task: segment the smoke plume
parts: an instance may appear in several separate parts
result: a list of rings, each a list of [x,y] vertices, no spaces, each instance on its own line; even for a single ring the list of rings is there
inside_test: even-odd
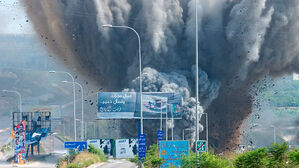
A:
[[[123,25],[134,27],[141,37],[144,91],[151,91],[182,92],[184,96],[184,109],[183,120],[175,121],[176,135],[181,135],[181,130],[195,125],[195,106],[194,91],[195,77],[194,73],[195,51],[195,0],[134,0],[100,0],[86,1],[72,0],[66,1],[52,0],[50,1],[24,1],[29,16],[34,24],[35,30],[41,35],[41,39],[47,45],[48,49],[59,57],[67,64],[83,75],[87,76],[107,90],[120,91],[126,88],[138,90],[138,44],[135,34],[131,31],[123,29],[111,29],[103,28],[102,24]],[[252,102],[251,97],[248,93],[252,83],[264,76],[270,76],[275,77],[298,70],[299,42],[299,0],[199,0],[198,6],[199,28],[199,59],[200,65],[199,86],[201,109],[209,113],[210,143],[220,151],[224,149],[230,150],[238,142],[239,126],[251,111]],[[156,129],[155,122],[146,121],[146,132],[151,135]],[[134,131],[128,127],[123,133],[133,135]],[[136,127],[131,124],[132,128]]]

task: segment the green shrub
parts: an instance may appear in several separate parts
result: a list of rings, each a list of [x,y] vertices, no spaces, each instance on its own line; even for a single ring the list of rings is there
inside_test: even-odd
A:
[[[101,161],[105,162],[105,160],[106,162],[108,158],[107,157],[103,152],[104,151],[102,151],[96,147],[91,144],[89,144],[88,147],[88,152],[93,153],[100,156]]]
[[[294,149],[296,150],[289,151],[287,155],[289,164],[291,166],[298,166],[299,168],[299,149]]]
[[[163,163],[163,159],[162,159],[159,157],[159,153],[158,148],[156,144],[154,144],[150,146],[146,153],[146,156],[145,165],[151,168],[159,168],[162,163]]]
[[[182,168],[198,168],[196,167],[205,168],[232,168],[232,165],[228,160],[224,160],[214,155],[210,155],[206,153],[197,154],[192,152],[188,156],[184,156],[182,160]],[[197,159],[198,156],[198,162],[196,161]]]
[[[287,147],[286,143],[282,143],[280,146],[277,142],[267,149],[268,155],[265,161],[266,161],[266,167],[273,168],[282,168],[286,167],[286,161],[287,157],[286,153],[287,151]]]
[[[77,163],[71,163],[67,165],[66,168],[82,168],[83,166]]]
[[[87,167],[95,163],[94,162],[92,159],[89,159],[83,162],[83,167]]]
[[[265,160],[267,156],[267,152],[266,148],[261,148],[253,151],[249,151],[242,154],[237,157],[234,164],[236,168],[261,168],[265,167]]]
[[[129,161],[137,164],[138,162],[138,155],[135,155],[133,158],[129,159]]]
[[[145,167],[148,168],[159,168],[162,163],[163,163],[163,158],[162,160],[159,156],[159,153],[158,148],[156,144],[151,145],[147,150],[146,153],[146,158],[142,159],[142,163],[143,162]],[[130,161],[135,163],[138,164],[138,155],[134,156],[136,157],[130,159]]]

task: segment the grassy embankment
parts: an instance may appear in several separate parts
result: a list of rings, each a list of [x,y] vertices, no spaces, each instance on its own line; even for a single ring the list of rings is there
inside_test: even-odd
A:
[[[59,159],[56,167],[59,168],[82,168],[87,167],[91,165],[96,163],[103,162],[107,161],[107,156],[105,156],[103,152],[97,148],[91,145],[87,145],[89,146],[88,150],[81,152],[76,152],[72,153],[61,159]]]

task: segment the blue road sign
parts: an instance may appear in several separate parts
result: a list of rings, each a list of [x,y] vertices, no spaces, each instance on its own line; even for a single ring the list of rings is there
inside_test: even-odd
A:
[[[161,168],[166,168],[170,166],[171,165],[176,167],[180,167],[181,165],[181,161],[183,156],[189,154],[189,141],[159,141],[159,148],[160,158],[164,160],[164,162],[165,163],[161,164]]]
[[[157,133],[157,139],[160,140],[158,141],[163,140],[164,132],[163,130],[158,130]]]
[[[64,142],[64,148],[69,149],[78,149],[80,151],[84,151],[82,150],[87,149],[87,142],[85,141],[75,141],[73,142]]]
[[[139,134],[138,137],[138,156],[140,161],[143,157],[144,159],[146,155],[146,135],[144,134]]]

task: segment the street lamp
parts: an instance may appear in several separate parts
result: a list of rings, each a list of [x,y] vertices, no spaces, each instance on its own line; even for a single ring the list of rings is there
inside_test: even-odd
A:
[[[141,46],[140,37],[137,31],[131,27],[127,26],[115,26],[108,24],[104,25],[102,25],[102,27],[107,28],[120,28],[129,29],[133,31],[136,35],[138,39],[139,55],[139,71],[140,75],[139,73],[140,79],[139,83],[140,85],[140,114],[141,130],[141,134],[143,134],[143,116],[142,99],[142,67],[141,62],[142,64],[141,60],[142,56],[141,58]]]
[[[163,130],[162,125],[163,125],[162,122],[163,106],[163,102],[161,98],[160,102],[161,100],[160,114],[160,130],[162,131]],[[164,100],[164,102],[166,106],[166,110],[167,108],[167,98],[165,102]],[[167,112],[168,111],[164,112],[167,113]],[[167,123],[167,122],[166,121],[166,123]]]
[[[196,91],[195,89],[196,93],[196,139],[195,143],[198,139],[199,141],[199,106],[198,108],[199,104],[199,99],[198,90],[199,92],[198,79],[199,72],[198,65],[198,11],[197,7],[198,9],[197,2],[198,4],[197,0],[195,0],[195,26],[196,30],[195,28],[196,44],[195,43],[196,47],[196,75],[195,73],[196,77],[196,85],[195,83],[196,87]],[[196,152],[198,153],[197,149]]]
[[[22,112],[22,98],[21,94],[17,91],[13,90],[1,90],[4,92],[16,93],[18,95],[19,99],[19,111]]]
[[[273,142],[276,143],[276,129],[274,125],[270,125],[269,127],[273,128]],[[263,125],[258,123],[254,123],[249,125],[251,125],[250,129],[251,128],[258,126],[260,126],[267,127]]]
[[[22,111],[22,98],[21,94],[17,91],[13,90],[2,90],[3,92],[14,93],[18,95],[19,99],[19,110],[21,114]],[[11,121],[12,131],[14,129],[13,126],[13,113],[11,113]],[[13,151],[13,144],[11,141],[11,148]]]
[[[208,152],[208,143],[209,145],[208,140],[209,140],[208,135],[208,113],[198,113],[202,115],[206,115],[206,139],[207,143],[206,141],[207,145],[206,143],[207,149],[207,154]]]
[[[73,88],[73,97],[74,101],[73,99],[74,103],[73,109],[74,111],[73,110],[74,119],[74,130],[75,142],[76,140],[76,112],[75,97],[75,83],[74,78],[70,73],[63,71],[49,71],[49,73],[62,73],[66,74],[72,78]]]
[[[173,111],[171,106],[170,110],[171,112],[172,122],[173,126],[172,124],[172,130],[171,128],[172,132],[172,142],[174,139],[173,140],[174,135],[174,131],[173,133],[174,129],[174,124]]]
[[[269,126],[273,128],[273,140],[275,144],[276,142],[276,131],[275,126],[271,125]]]
[[[84,118],[84,114],[83,116],[84,112],[84,107],[83,98],[84,100],[83,96],[84,94],[82,85],[77,82],[74,83],[79,86],[81,89],[81,139],[83,142],[84,138],[84,127],[83,129],[84,125],[84,120],[83,120]],[[71,83],[72,85],[72,82],[66,81],[61,81],[64,83]]]

